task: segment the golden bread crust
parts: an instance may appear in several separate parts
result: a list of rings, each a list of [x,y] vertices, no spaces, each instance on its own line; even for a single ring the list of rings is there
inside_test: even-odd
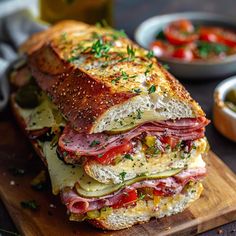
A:
[[[201,108],[190,96],[183,86],[160,65],[155,58],[148,56],[148,52],[138,46],[118,32],[111,29],[105,29],[74,22],[61,22],[44,32],[36,35],[23,45],[22,50],[29,54],[29,65],[39,85],[52,99],[59,109],[77,131],[81,132],[92,133],[94,128],[105,112],[116,105],[122,104],[136,96],[143,95],[147,95],[151,93],[172,98],[185,104],[191,108],[193,116],[197,117],[205,115]],[[35,47],[34,43],[38,37],[40,46]],[[153,87],[155,91],[150,92]]]

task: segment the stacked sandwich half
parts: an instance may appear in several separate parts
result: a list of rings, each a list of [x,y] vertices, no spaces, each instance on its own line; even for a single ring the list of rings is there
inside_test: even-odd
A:
[[[202,157],[207,151],[207,142],[204,136],[205,127],[208,123],[204,113],[199,106],[177,80],[172,77],[157,61],[151,53],[139,47],[128,39],[124,32],[98,26],[90,26],[80,22],[64,21],[32,37],[20,48],[26,56],[26,62],[17,64],[10,77],[13,89],[12,98],[13,110],[21,126],[29,137],[35,149],[47,166],[51,180],[53,193],[59,194],[68,211],[71,220],[79,221],[86,220],[101,228],[115,230],[129,227],[135,224],[148,221],[153,217],[159,218],[183,211],[192,202],[198,199],[203,189],[201,181],[206,174],[205,163]]]

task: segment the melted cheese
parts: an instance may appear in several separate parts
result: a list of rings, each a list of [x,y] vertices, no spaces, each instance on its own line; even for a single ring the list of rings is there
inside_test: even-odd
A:
[[[56,127],[64,126],[65,122],[62,116],[55,106],[49,99],[46,95],[43,98],[43,100],[40,104],[40,105],[32,109],[25,109],[20,107],[16,105],[16,109],[17,109],[19,113],[25,121],[27,126],[26,129],[29,130],[39,130],[46,127],[52,128],[53,127],[58,128]]]
[[[104,192],[109,193],[114,191],[118,189],[124,185],[120,184],[118,185],[112,184],[107,184],[101,183],[97,181],[86,175],[84,171],[82,166],[78,165],[74,166],[66,164],[61,160],[57,156],[56,151],[56,147],[51,147],[50,142],[41,143],[42,148],[47,161],[49,174],[51,179],[52,189],[53,194],[58,194],[63,188],[68,187],[74,187],[77,182],[80,189],[84,196],[100,196],[104,195]],[[202,159],[200,154],[191,164],[191,168],[198,167],[205,165],[204,161]],[[159,179],[163,175],[169,176],[175,174],[173,173],[164,172],[160,174]],[[132,180],[128,182],[132,183]],[[133,182],[137,181],[134,180]]]
[[[122,179],[120,177],[120,173],[124,172],[126,173],[124,179],[129,180],[135,178],[140,175],[144,174],[148,176],[173,169],[181,168],[182,169],[187,167],[188,168],[204,167],[206,165],[202,159],[202,155],[205,151],[207,146],[207,142],[205,138],[194,141],[195,149],[191,150],[190,154],[183,156],[183,152],[177,151],[167,152],[151,158],[146,158],[145,154],[142,149],[141,145],[136,148],[135,152],[136,153],[132,155],[132,159],[122,158],[120,162],[116,163],[116,165],[104,165],[93,162],[89,165],[89,169],[88,174],[96,179],[100,182],[107,183],[113,183],[117,184],[122,183]]]
[[[57,157],[56,151],[56,147],[51,147],[50,142],[45,142],[43,145],[43,151],[45,155],[47,161],[49,174],[50,176],[52,187],[53,194],[58,194],[62,188],[67,187],[73,187],[74,185],[77,181],[83,175],[83,171],[81,167],[77,166],[67,165]]]

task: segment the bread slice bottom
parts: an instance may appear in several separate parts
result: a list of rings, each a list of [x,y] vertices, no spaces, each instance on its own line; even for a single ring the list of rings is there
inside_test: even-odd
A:
[[[144,223],[148,221],[152,218],[160,218],[172,215],[181,212],[186,208],[193,202],[199,198],[203,190],[202,182],[197,182],[195,183],[191,183],[185,188],[184,192],[168,197],[158,197],[154,200],[138,200],[135,206],[133,206],[126,208],[113,209],[106,217],[93,219],[87,221],[95,226],[95,227],[108,230],[118,230],[127,228],[132,226],[138,224]],[[76,221],[78,215],[74,214],[70,216],[70,220]],[[78,218],[79,221],[79,215]]]

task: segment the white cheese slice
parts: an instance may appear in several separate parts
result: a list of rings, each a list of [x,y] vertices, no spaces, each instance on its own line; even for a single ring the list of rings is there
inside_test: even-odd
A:
[[[47,161],[49,174],[50,176],[52,186],[52,190],[53,194],[58,194],[62,188],[66,187],[73,187],[74,185],[83,174],[83,170],[81,166],[77,166],[67,165],[57,157],[56,151],[56,147],[51,147],[50,142],[45,142],[43,145],[43,151]]]
[[[80,187],[86,192],[94,192],[101,191],[101,192],[110,188],[114,188],[115,184],[104,184],[97,181],[86,175],[84,171],[82,166],[78,165],[74,166],[66,164],[61,160],[57,156],[56,151],[56,147],[51,147],[50,142],[42,143],[43,151],[47,161],[49,174],[51,179],[52,189],[53,194],[58,194],[63,188],[68,187],[74,187],[75,183],[79,183]],[[202,159],[202,155],[197,155],[199,156],[194,157],[192,161],[189,164],[189,168],[194,168],[201,167],[205,166],[205,162]]]
[[[58,128],[56,127],[64,126],[65,122],[62,116],[55,106],[49,99],[46,95],[43,98],[43,100],[40,104],[40,105],[32,109],[25,109],[18,106],[16,106],[16,108],[20,114],[24,119],[26,122],[27,127],[25,128],[28,130],[39,130],[46,127],[50,128],[53,127]]]

